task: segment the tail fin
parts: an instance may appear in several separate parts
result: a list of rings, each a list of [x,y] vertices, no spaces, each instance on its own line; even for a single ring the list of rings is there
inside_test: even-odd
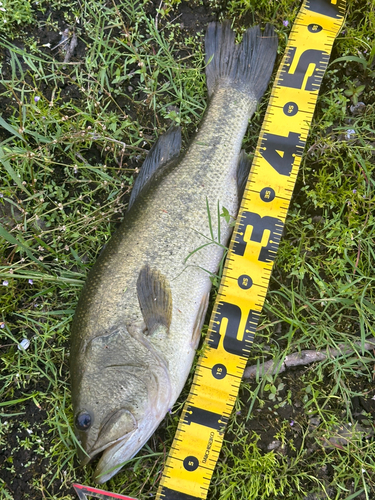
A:
[[[218,86],[229,86],[251,94],[259,101],[266,89],[271,75],[276,55],[278,40],[272,26],[267,24],[262,34],[259,25],[249,29],[244,33],[242,44],[235,44],[235,33],[231,30],[229,20],[221,24],[212,22],[208,26],[205,40],[206,60],[206,76],[209,98]]]

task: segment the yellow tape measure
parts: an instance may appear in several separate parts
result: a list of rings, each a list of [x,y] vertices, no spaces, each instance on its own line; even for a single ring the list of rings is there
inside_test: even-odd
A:
[[[307,137],[323,75],[327,66],[333,43],[343,23],[346,0],[305,0],[293,26],[284,57],[278,71],[256,150],[251,172],[247,184],[232,239],[218,296],[214,306],[204,350],[199,360],[191,390],[184,408],[156,498],[166,500],[193,500],[206,498],[211,478],[221,449],[225,427],[234,405],[268,287],[271,271],[278,247]]]

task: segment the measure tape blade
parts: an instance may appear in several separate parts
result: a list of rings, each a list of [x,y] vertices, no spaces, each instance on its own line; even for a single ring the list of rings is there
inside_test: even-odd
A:
[[[190,393],[187,399],[167,461],[156,498],[167,500],[193,500],[206,498],[211,478],[221,450],[225,427],[233,409],[267,291],[273,263],[275,259],[313,115],[322,79],[328,63],[333,43],[343,24],[346,4],[344,0],[305,0],[294,23],[283,59],[278,70],[255,153],[253,163],[233,233],[217,298],[215,303],[203,352],[199,360]]]

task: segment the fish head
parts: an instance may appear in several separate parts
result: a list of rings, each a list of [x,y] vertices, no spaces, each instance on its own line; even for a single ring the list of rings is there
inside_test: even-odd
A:
[[[112,329],[108,334],[97,336],[87,344],[78,370],[72,371],[72,395],[74,415],[75,433],[80,445],[78,453],[81,463],[85,465],[101,452],[104,452],[96,471],[94,479],[99,483],[105,482],[120,469],[119,464],[133,457],[146,442],[164,417],[171,404],[171,387],[168,368],[164,360],[142,333],[133,327],[131,335],[126,325]],[[117,469],[107,473],[108,469]]]

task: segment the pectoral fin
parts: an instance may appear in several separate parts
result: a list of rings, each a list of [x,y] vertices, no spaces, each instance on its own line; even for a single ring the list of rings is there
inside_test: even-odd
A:
[[[171,323],[172,315],[172,296],[169,284],[165,276],[156,269],[151,269],[147,263],[141,270],[137,282],[137,293],[140,306],[145,323],[148,331],[148,335],[153,335],[156,331],[161,329],[168,332]]]

